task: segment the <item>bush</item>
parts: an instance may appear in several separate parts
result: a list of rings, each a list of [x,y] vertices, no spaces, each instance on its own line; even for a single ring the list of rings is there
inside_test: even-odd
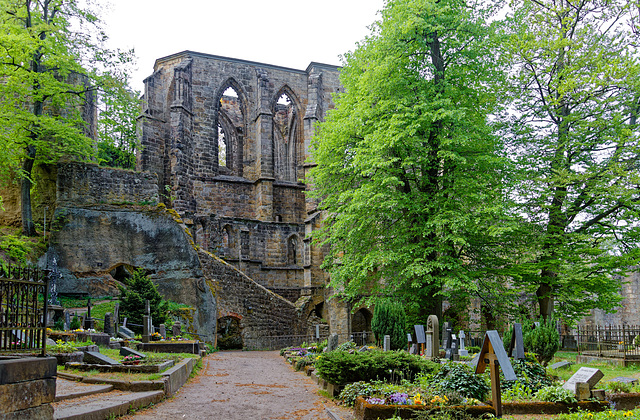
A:
[[[440,366],[417,355],[412,355],[405,352],[393,352],[371,351],[350,353],[336,350],[332,352],[324,353],[316,360],[315,364],[317,375],[331,383],[338,385],[361,381],[379,380],[398,381],[402,379],[412,379],[419,373],[434,373]]]
[[[129,323],[143,325],[143,317],[145,314],[145,300],[150,300],[150,311],[154,325],[163,324],[168,324],[168,302],[163,300],[156,287],[148,276],[144,275],[144,270],[138,269],[129,279],[127,288],[120,287],[120,310],[121,316],[128,318]],[[143,329],[138,328],[138,333]]]
[[[394,350],[404,349],[407,345],[406,326],[406,315],[402,304],[398,302],[388,301],[382,301],[375,306],[373,318],[371,324],[371,328],[375,335],[379,346],[385,335],[389,335],[391,340],[391,349]]]
[[[549,386],[541,389],[535,394],[535,398],[541,401],[550,402],[556,402],[573,403],[577,402],[575,395],[572,391],[563,388],[561,387]]]
[[[504,390],[508,390],[519,384],[528,388],[533,392],[535,392],[544,387],[549,386],[554,382],[552,380],[548,375],[545,368],[537,362],[534,356],[527,352],[527,359],[513,359],[511,363],[517,378],[517,381],[507,381],[501,380],[501,388]]]
[[[363,381],[352,383],[346,385],[343,390],[339,393],[338,399],[342,400],[346,406],[353,406],[358,396],[369,397],[375,393],[376,389],[371,383]]]
[[[474,398],[483,402],[490,389],[484,376],[474,374],[466,364],[452,363],[447,363],[433,378],[432,387],[438,391],[443,392],[456,392],[466,398]]]
[[[552,318],[545,321],[543,318],[540,318],[540,322],[538,326],[527,332],[524,336],[524,345],[527,350],[536,354],[536,357],[541,364],[545,367],[553,358],[553,357],[559,348],[559,342],[560,338],[556,326],[556,321]]]
[[[74,315],[70,324],[70,330],[76,330],[80,328],[81,326],[81,324],[79,318],[78,319],[77,315]]]

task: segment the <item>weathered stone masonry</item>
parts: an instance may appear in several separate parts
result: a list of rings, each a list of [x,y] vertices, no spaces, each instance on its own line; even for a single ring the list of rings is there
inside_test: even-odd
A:
[[[306,185],[302,181],[308,168],[309,148],[315,125],[332,105],[331,95],[340,90],[338,67],[312,62],[305,71],[235,59],[186,51],[156,61],[154,73],[145,80],[145,107],[139,122],[142,150],[138,158],[138,169],[158,174],[158,193],[167,205],[175,209],[189,226],[197,244],[238,268],[262,286],[286,295],[291,301],[302,295],[314,295],[309,305],[323,308],[322,317],[330,321],[332,331],[347,336],[351,332],[348,305],[335,301],[327,305],[320,305],[325,299],[326,275],[319,267],[324,255],[323,249],[311,246],[309,235],[321,222],[315,204],[305,198]]]

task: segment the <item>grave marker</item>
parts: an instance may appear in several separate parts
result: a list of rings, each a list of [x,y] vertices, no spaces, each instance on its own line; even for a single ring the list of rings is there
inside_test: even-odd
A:
[[[385,335],[384,338],[384,343],[383,350],[386,351],[390,351],[390,335]]]
[[[135,333],[131,330],[129,329],[125,326],[119,326],[118,329],[118,335],[126,339],[132,339],[135,337]]]
[[[147,356],[144,354],[139,352],[128,347],[121,347],[119,351],[120,356],[127,356],[131,355],[141,357],[139,358],[144,358]]]
[[[445,349],[450,348],[450,343],[449,345],[448,339],[451,338],[447,335],[447,331],[452,328],[452,325],[450,321],[448,321],[443,324],[442,330],[443,344],[443,348]]]
[[[489,364],[490,371],[492,394],[492,401],[496,417],[502,417],[503,412],[502,408],[499,369],[502,368],[505,380],[516,380],[517,378],[506,353],[502,342],[496,330],[486,331],[481,350],[475,370],[475,374],[483,373]]]
[[[551,365],[550,368],[555,369],[569,369],[572,364],[571,362],[567,361],[560,361],[562,362],[558,362]]]
[[[416,341],[418,349],[419,354],[424,354],[425,346],[425,333],[424,326],[422,325],[414,325],[414,329],[416,334]]]
[[[580,382],[584,382],[589,384],[590,389],[594,387],[602,378],[604,375],[598,368],[581,367],[576,373],[572,375],[570,379],[562,386],[563,388],[571,391],[576,392],[576,383]]]
[[[165,324],[160,324],[159,327],[159,333],[162,337],[164,340],[166,337],[166,329]]]
[[[465,338],[466,338],[465,334],[463,330],[460,330],[458,335],[459,339],[459,348],[458,352],[459,356],[464,357],[468,357],[469,354],[467,349],[465,347]]]
[[[98,352],[86,351],[84,353],[83,362],[88,364],[111,365],[117,365],[122,364]]]
[[[453,360],[452,345],[452,330],[451,328],[447,328],[445,334],[445,358],[451,360]]]
[[[150,333],[151,335],[150,328],[150,319],[149,315],[143,315],[143,327],[142,342],[145,343],[149,343],[150,339]]]
[[[430,315],[427,320],[427,357],[435,358],[439,357],[440,346],[439,331],[439,323],[438,319],[436,315]]]
[[[68,331],[70,327],[71,320],[70,317],[70,313],[69,311],[65,311],[64,314],[64,327],[65,331]]]
[[[172,334],[175,338],[175,336],[180,336],[181,334],[181,324],[179,321],[175,321],[172,327]]]
[[[114,330],[113,321],[113,314],[109,312],[106,312],[104,318],[104,333],[113,336],[115,332]]]
[[[510,338],[510,341],[508,355],[517,359],[524,359],[525,355],[523,339],[522,324],[520,323],[514,323],[512,335]]]
[[[327,351],[331,351],[335,350],[338,346],[338,334],[334,333],[330,335],[328,342]]]

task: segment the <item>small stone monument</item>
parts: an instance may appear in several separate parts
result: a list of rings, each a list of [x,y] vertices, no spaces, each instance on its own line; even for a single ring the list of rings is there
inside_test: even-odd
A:
[[[425,349],[426,338],[425,333],[424,326],[422,325],[414,325],[414,329],[416,334],[416,344],[417,342],[418,351],[422,354],[424,353]]]
[[[104,318],[104,333],[110,335],[110,336],[114,336],[115,330],[114,332],[113,318],[113,314],[109,312],[106,312]]]
[[[445,347],[445,358],[451,360],[453,360],[452,344],[452,328],[447,328],[445,332],[445,341],[444,339]]]
[[[450,342],[449,342],[451,337],[448,334],[448,330],[452,330],[452,326],[451,322],[447,321],[448,322],[445,322],[442,328],[443,343],[443,348],[445,349],[450,348]]]
[[[510,342],[509,346],[508,355],[517,359],[524,359],[525,355],[523,338],[522,323],[514,323],[512,336],[510,338]]]
[[[438,319],[436,315],[429,315],[427,322],[426,345],[427,348],[426,355],[429,358],[435,358],[439,357],[440,346],[439,333],[439,323]]]
[[[70,328],[71,321],[70,317],[70,313],[69,311],[65,311],[64,314],[64,327],[65,331],[68,331]]]
[[[589,399],[591,391],[598,382],[603,378],[604,374],[597,368],[581,367],[576,373],[572,375],[570,379],[566,381],[562,387],[575,393],[578,399]],[[576,385],[579,383],[587,383],[587,388],[583,385]],[[588,393],[584,390],[588,388]]]
[[[385,351],[389,351],[391,350],[390,335],[385,335],[384,338],[384,343],[383,350]]]
[[[149,322],[150,320],[148,315],[144,315],[143,318],[143,327],[142,342],[145,343],[149,343],[150,339],[150,333]]]
[[[173,325],[172,326],[172,334],[174,337],[182,335],[181,334],[181,325],[180,321],[175,321]]]
[[[464,357],[468,357],[469,354],[467,349],[465,347],[465,340],[466,336],[463,330],[460,330],[458,335],[459,341],[459,347],[458,352],[459,356]]]
[[[93,320],[91,316],[91,307],[92,307],[91,303],[91,299],[89,296],[87,303],[87,315],[84,321],[84,328],[85,330],[94,329],[94,324]]]
[[[162,337],[164,340],[166,337],[166,328],[164,324],[160,324],[159,327],[159,333]]]
[[[338,334],[334,333],[332,334],[331,334],[328,340],[328,342],[327,351],[331,351],[335,350],[338,346]]]

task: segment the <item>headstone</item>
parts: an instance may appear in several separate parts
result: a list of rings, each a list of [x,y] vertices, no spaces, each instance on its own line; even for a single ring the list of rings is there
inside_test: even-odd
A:
[[[125,317],[123,321],[123,326],[126,327],[127,325],[127,318]]]
[[[600,401],[604,401],[606,398],[605,390],[603,389],[595,389],[591,390],[591,398]]]
[[[328,340],[328,344],[327,351],[331,351],[335,350],[338,346],[338,334],[334,333],[332,334],[331,334]]]
[[[68,331],[70,327],[71,320],[70,317],[70,313],[69,311],[65,311],[64,314],[64,325],[65,331]]]
[[[166,338],[166,328],[164,324],[160,324],[159,327],[159,333],[162,337],[163,339]]]
[[[418,352],[417,343],[416,345],[415,343],[411,345],[409,353],[412,354],[418,354]]]
[[[368,345],[367,347],[366,345],[361,347],[357,350],[360,352],[364,352],[369,351]]]
[[[601,380],[604,375],[598,368],[581,367],[576,373],[572,375],[570,379],[566,381],[562,388],[575,392],[576,392],[576,383],[581,382],[585,382],[592,388]]]
[[[428,333],[426,335],[425,352],[425,356],[428,358],[432,358],[437,356],[438,355],[434,355],[433,351],[434,345],[433,347],[432,335],[434,334]]]
[[[47,338],[46,341],[46,345],[49,346],[54,346],[58,344],[53,340],[51,338]]]
[[[129,329],[125,326],[119,326],[118,329],[119,336],[126,339],[132,339],[135,337],[135,333],[131,330]]]
[[[465,334],[463,330],[460,330],[458,335],[459,339],[459,348],[458,352],[459,356],[464,357],[468,357],[469,354],[467,349],[465,347],[465,338],[466,338]]]
[[[87,303],[87,315],[84,321],[83,325],[85,330],[92,329],[94,329],[94,323],[93,319],[91,315],[91,307],[92,307],[91,303],[91,299],[89,296]]]
[[[49,274],[49,292],[48,305],[61,305],[58,299],[57,282],[61,277],[58,268],[57,262],[55,256],[52,260],[51,268]]]
[[[515,373],[505,350],[504,345],[496,330],[491,330],[486,332],[478,359],[475,371],[476,374],[483,373],[488,365],[490,368],[490,372],[492,395],[492,404],[497,418],[502,417],[502,407],[500,383],[500,368],[502,368],[505,380],[513,381],[517,379]]]
[[[84,356],[83,361],[88,364],[111,365],[119,365],[120,363],[98,352],[90,351],[86,351],[88,352],[84,352]]]
[[[113,314],[109,312],[106,312],[104,316],[104,333],[113,336],[115,332],[114,330],[113,319]]]
[[[510,337],[510,341],[508,355],[517,359],[524,359],[525,357],[522,327],[522,323],[514,323],[512,336]]]
[[[569,369],[572,364],[571,362],[567,361],[563,361],[555,363],[551,365],[550,364],[550,368],[555,369]]]
[[[452,346],[452,329],[448,327],[445,333],[445,341],[444,339],[445,347],[445,358],[451,360],[453,360]]]
[[[390,345],[391,347],[390,340],[390,335],[385,335],[384,338],[384,343],[383,350],[385,351],[389,351],[391,350]]]
[[[150,315],[151,314],[150,309],[150,302],[147,298],[147,300],[145,300],[145,313],[146,315]]]
[[[430,337],[430,342],[427,342],[427,347],[429,350],[427,351],[428,357],[435,358],[439,357],[440,345],[439,326],[439,322],[437,316],[433,315],[429,315],[427,322],[427,337]]]
[[[116,302],[114,306],[114,310],[113,314],[115,323],[117,325],[119,322],[119,302]]]
[[[444,323],[442,328],[443,346],[444,349],[450,348],[450,344],[448,341],[449,337],[448,334],[448,330],[452,329],[452,323],[448,321]]]
[[[320,325],[318,324],[316,324],[315,329],[316,340],[319,340],[320,338]]]
[[[175,338],[175,336],[180,336],[181,334],[181,323],[178,321],[177,321],[173,324],[172,329],[172,334]]]
[[[145,358],[146,356],[145,354],[138,352],[137,351],[125,346],[126,347],[121,347],[119,351],[120,356],[125,356],[132,355],[137,356],[141,358]]]
[[[150,320],[148,315],[143,315],[143,325],[142,342],[145,343],[149,343],[150,339],[151,332],[150,331]]]
[[[422,325],[414,325],[414,327],[416,335],[416,342],[419,344],[423,344],[426,342],[425,337],[425,333],[424,326]]]

